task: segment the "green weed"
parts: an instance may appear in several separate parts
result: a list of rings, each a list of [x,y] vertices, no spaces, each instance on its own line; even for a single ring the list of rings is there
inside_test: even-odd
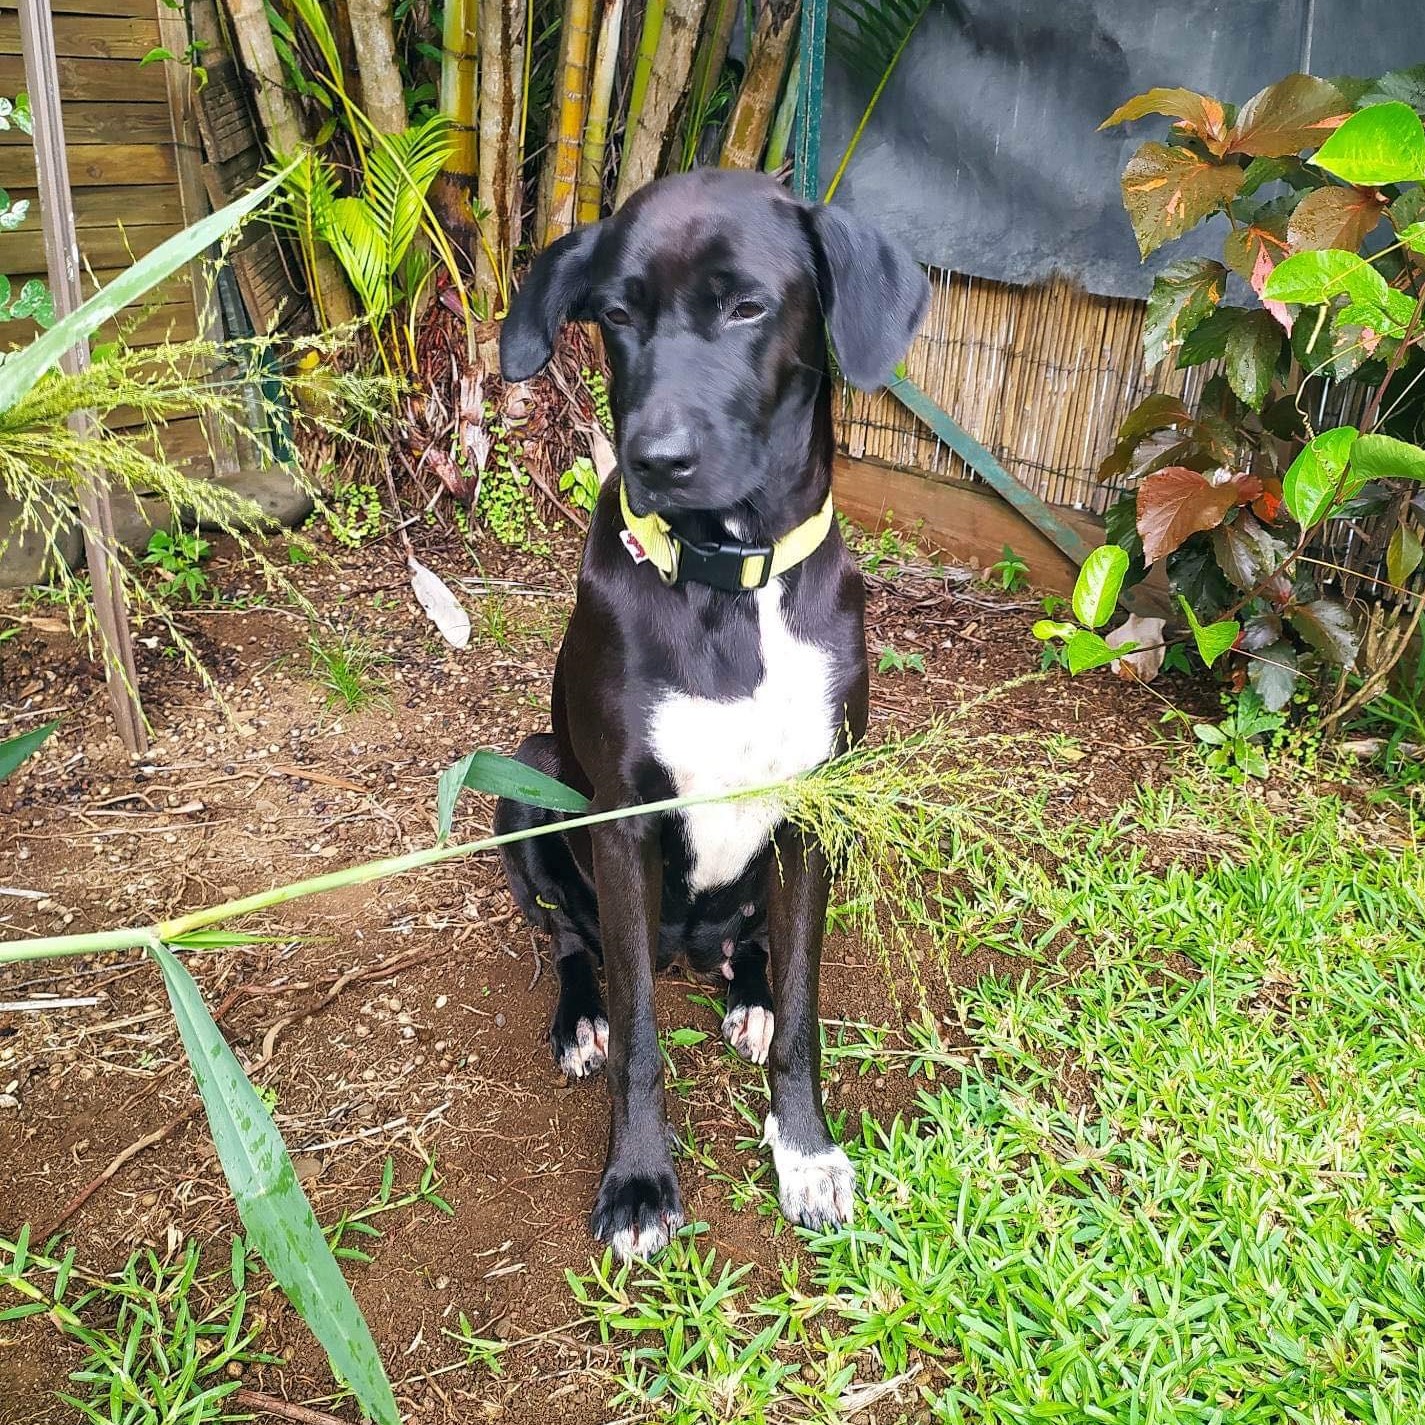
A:
[[[312,675],[325,687],[327,706],[354,713],[369,705],[380,702],[386,697],[387,683],[380,670],[388,660],[386,655],[372,648],[364,639],[350,632],[315,631],[309,635],[308,644]]]

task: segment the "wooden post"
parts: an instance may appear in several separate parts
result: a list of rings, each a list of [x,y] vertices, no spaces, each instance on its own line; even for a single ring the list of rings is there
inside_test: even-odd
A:
[[[48,0],[20,0],[21,45],[32,114],[38,193],[48,274],[57,317],[63,318],[81,304],[79,253],[65,147],[52,19]],[[117,730],[131,754],[147,752],[147,739],[139,697],[126,600],[117,562],[112,512],[106,488],[96,476],[87,480],[79,493],[80,511],[96,617],[100,627],[106,681]],[[61,368],[72,375],[89,368],[89,340],[83,337],[60,358]],[[97,426],[92,412],[79,412],[70,419],[76,435],[89,435]]]

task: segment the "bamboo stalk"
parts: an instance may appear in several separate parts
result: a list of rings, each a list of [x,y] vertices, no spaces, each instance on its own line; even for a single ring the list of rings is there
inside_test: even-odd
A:
[[[625,133],[632,134],[642,114],[654,62],[662,33],[666,0],[648,0],[644,12],[639,42],[635,57],[633,75],[626,112]]]
[[[622,205],[634,192],[658,176],[672,123],[687,87],[695,46],[708,0],[671,0],[665,5],[656,52],[636,121],[630,121],[626,133],[616,198],[617,205]]]
[[[727,130],[720,161],[721,167],[754,168],[758,166],[772,122],[793,38],[798,32],[799,0],[793,0],[789,6],[781,7],[768,2],[762,6],[739,93]]]
[[[551,105],[549,141],[544,163],[536,226],[546,246],[569,231],[573,223],[586,112],[589,101],[589,76],[592,53],[594,0],[565,0],[558,62],[556,99]]]
[[[701,130],[724,69],[733,31],[741,8],[737,0],[710,0],[695,59],[684,126],[683,150],[681,167],[686,170],[696,164],[701,137]]]
[[[482,80],[481,84],[478,189],[481,211],[481,239],[476,262],[477,287],[491,315],[504,308],[507,299],[509,266],[520,235],[519,179],[522,159],[527,9],[524,0],[478,0]]]
[[[602,17],[589,95],[589,105],[581,151],[576,200],[576,219],[580,224],[598,221],[602,207],[603,177],[609,134],[609,117],[617,70],[619,46],[625,0],[608,0]]]
[[[287,90],[263,0],[227,0],[228,10],[270,153],[276,158],[294,156],[305,146],[305,136],[295,102]],[[354,297],[339,263],[324,244],[316,244],[308,254],[311,294],[322,325],[343,325],[358,315]]]
[[[801,65],[794,62],[789,69],[781,101],[776,113],[768,143],[764,167],[766,172],[775,173],[785,165],[800,89]]]
[[[391,0],[347,0],[349,20],[361,83],[362,107],[373,124],[384,133],[396,133],[405,130],[408,121],[401,77],[395,54]]]
[[[446,0],[442,33],[442,63],[439,96],[440,110],[450,119],[451,153],[432,192],[433,205],[438,209],[440,223],[462,250],[473,253],[478,243],[478,229],[472,204],[477,192],[477,134],[478,70],[476,15],[477,0]]]

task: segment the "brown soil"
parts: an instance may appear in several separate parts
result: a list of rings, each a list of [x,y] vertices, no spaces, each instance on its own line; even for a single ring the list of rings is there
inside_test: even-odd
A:
[[[237,1053],[276,1097],[275,1114],[323,1223],[370,1203],[391,1155],[398,1196],[413,1189],[433,1153],[453,1217],[422,1203],[380,1216],[371,1265],[350,1264],[347,1275],[383,1349],[402,1407],[420,1421],[604,1422],[617,1360],[582,1323],[564,1273],[589,1269],[588,1218],[608,1122],[602,1084],[562,1084],[543,1042],[554,989],[542,946],[517,917],[493,857],[294,903],[247,928],[273,932],[276,942],[187,957]],[[61,731],[0,790],[0,937],[12,938],[142,923],[372,857],[430,844],[436,773],[477,745],[506,750],[547,721],[552,654],[568,605],[576,542],[558,535],[552,560],[488,560],[484,573],[537,592],[502,595],[508,641],[481,634],[463,654],[446,648],[414,603],[393,541],[294,571],[314,604],[386,654],[387,702],[353,714],[331,710],[310,672],[306,622],[287,609],[258,605],[247,573],[221,553],[210,570],[226,601],[182,618],[231,708],[232,722],[165,651],[162,630],[142,629],[142,690],[157,736],[151,754],[132,765],[114,737],[96,671],[44,610],[30,610],[0,659],[0,733],[62,715]],[[84,1267],[108,1272],[142,1243],[169,1255],[184,1238],[215,1244],[205,1261],[217,1272],[238,1223],[193,1098],[183,1054],[155,971],[130,953],[20,966],[0,975],[0,1001],[52,994],[96,997],[91,1007],[0,1015],[0,1236],[30,1222],[37,1243],[59,1222]],[[904,724],[1035,667],[1038,650],[1026,631],[1036,605],[922,571],[871,581],[872,660],[883,645],[923,653],[927,672],[877,677],[874,716]],[[987,713],[996,727],[1072,734],[1083,756],[1068,769],[1076,808],[1105,811],[1163,764],[1157,695],[1107,677],[1076,684],[1059,675],[1021,688]],[[689,998],[706,990],[671,975],[660,985],[660,1023],[704,1029],[706,1041],[671,1051],[684,1087],[670,1095],[670,1118],[735,1178],[767,1170],[729,1100],[735,1085],[753,1096],[761,1074],[721,1052],[716,1013]],[[52,1395],[78,1358],[43,1316],[0,1325],[0,1411],[7,1425],[72,1419]],[[689,1216],[709,1225],[704,1243],[754,1267],[753,1285],[773,1291],[796,1242],[771,1212],[732,1208],[725,1186],[685,1159],[679,1168]],[[320,1352],[286,1304],[269,1292],[254,1307],[269,1320],[260,1344],[286,1363],[252,1370],[249,1386],[294,1403],[327,1401],[334,1386]],[[842,935],[829,940],[823,1008],[826,1017],[887,1023],[896,1015],[880,969]],[[914,1106],[911,1082],[846,1069],[827,1086],[830,1109],[888,1119]],[[449,1336],[462,1312],[477,1333],[507,1341],[500,1376],[470,1365]],[[955,984],[1012,970],[1004,957],[964,957],[937,998],[956,1041]],[[134,1156],[74,1211],[68,1205],[117,1155],[178,1119],[174,1130]],[[448,578],[471,566],[455,542],[421,555]],[[488,824],[489,805],[473,802],[460,811],[470,833]],[[322,1407],[355,1420],[350,1403]]]

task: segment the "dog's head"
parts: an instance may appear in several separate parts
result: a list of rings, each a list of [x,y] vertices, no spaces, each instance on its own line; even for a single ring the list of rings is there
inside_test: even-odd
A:
[[[662,180],[642,189],[614,216],[560,238],[536,259],[511,307],[501,333],[501,367],[506,380],[525,380],[548,363],[559,330],[567,320],[598,321],[611,360],[617,452],[631,502],[637,512],[726,511],[749,499],[790,462],[806,459],[813,408],[828,371],[825,333],[829,331],[840,368],[852,385],[871,390],[887,382],[920,325],[930,295],[924,275],[904,249],[841,209],[800,203],[769,177],[710,168]]]

